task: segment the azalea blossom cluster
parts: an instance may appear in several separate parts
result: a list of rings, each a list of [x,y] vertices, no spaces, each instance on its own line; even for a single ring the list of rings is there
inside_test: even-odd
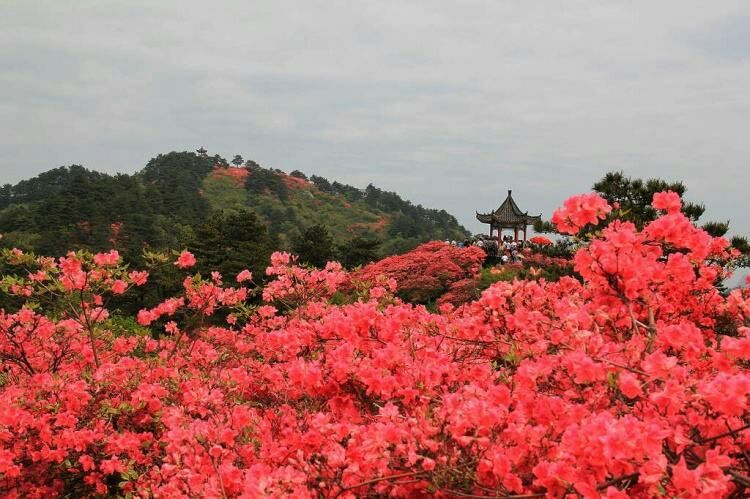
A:
[[[523,261],[524,265],[544,268],[545,267],[551,267],[553,266],[569,268],[574,264],[570,259],[561,257],[552,257],[536,252],[524,252],[524,257]]]
[[[632,224],[614,220],[576,254],[573,265],[582,278],[497,282],[473,302],[437,313],[403,301],[393,293],[403,280],[369,271],[349,274],[333,263],[321,270],[299,268],[290,254],[276,253],[267,272],[274,279],[260,294],[264,302],[250,306],[251,275],[241,274],[229,286],[219,274],[208,278],[186,275],[182,293],[138,315],[142,325],[130,332],[115,331],[107,298],[144,282],[146,276],[129,270],[114,252],[97,255],[73,253],[56,260],[6,251],[3,263],[28,269],[28,276],[0,279],[2,289],[26,302],[17,312],[0,314],[0,397],[0,491],[7,497],[126,495],[137,497],[569,497],[742,497],[750,488],[750,372],[750,292],[736,289],[724,297],[712,284],[723,272],[716,262],[729,258],[726,240],[712,238],[688,222],[668,198],[658,197],[653,205],[666,213],[639,232]],[[606,201],[588,196],[566,204],[564,224],[588,223],[609,210]],[[366,278],[373,284],[368,293],[357,291]]]
[[[556,225],[559,232],[566,234],[577,234],[580,230],[588,225],[597,225],[601,220],[605,220],[607,216],[613,209],[604,198],[595,193],[588,193],[570,197],[566,200],[561,208],[557,209],[553,214],[551,221]]]
[[[324,269],[305,268],[297,265],[295,256],[285,252],[277,252],[271,255],[271,265],[266,270],[266,274],[275,278],[263,290],[263,299],[267,302],[279,301],[285,304],[290,309],[309,301],[330,298],[337,290],[340,285],[347,280],[347,276],[339,262],[328,262]]]
[[[464,290],[468,287],[475,286],[476,277],[486,256],[483,250],[475,246],[460,248],[437,240],[421,245],[406,254],[392,256],[370,264],[354,274],[353,279],[371,283],[380,277],[385,276],[396,281],[399,296],[410,302],[425,302],[448,295],[443,301],[453,302],[451,296],[455,296],[457,301],[465,294]]]
[[[537,236],[530,237],[529,242],[540,246],[548,246],[553,244],[551,240],[548,238],[544,236],[537,235]]]

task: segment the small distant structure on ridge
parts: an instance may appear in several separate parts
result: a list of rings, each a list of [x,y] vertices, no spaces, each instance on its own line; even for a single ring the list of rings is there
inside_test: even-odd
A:
[[[541,214],[536,216],[530,215],[526,212],[522,212],[512,197],[512,190],[508,190],[507,198],[503,202],[496,210],[490,213],[482,214],[476,211],[476,219],[483,223],[489,224],[489,237],[492,238],[494,230],[498,230],[498,242],[501,238],[503,229],[513,229],[515,242],[519,241],[519,230],[523,230],[523,239],[525,242],[527,235],[527,226],[541,220]]]

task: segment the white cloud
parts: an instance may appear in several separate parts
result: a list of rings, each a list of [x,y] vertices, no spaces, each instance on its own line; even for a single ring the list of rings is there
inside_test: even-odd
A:
[[[59,164],[76,162],[107,170],[133,170],[155,152],[202,146],[229,156],[236,153],[285,170],[300,169],[359,184],[374,182],[423,204],[447,209],[475,229],[473,210],[496,206],[506,189],[513,188],[524,208],[548,213],[569,194],[586,189],[607,170],[620,168],[633,175],[685,180],[692,197],[707,204],[709,217],[732,220],[736,231],[750,233],[746,190],[750,177],[744,159],[750,156],[750,143],[744,136],[750,127],[750,7],[744,0],[708,3],[702,1],[624,2],[590,0],[571,2],[452,1],[380,2],[341,1],[209,2],[50,2],[6,2],[0,20],[0,90],[5,97],[0,106],[0,181],[15,181]]]

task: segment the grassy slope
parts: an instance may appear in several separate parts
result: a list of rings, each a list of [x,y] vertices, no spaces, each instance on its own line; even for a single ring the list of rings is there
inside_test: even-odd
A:
[[[203,180],[201,191],[213,209],[233,211],[245,208],[254,209],[267,224],[272,225],[269,214],[280,210],[284,212],[283,219],[280,223],[280,237],[283,242],[288,242],[294,232],[319,223],[325,225],[337,242],[343,242],[355,235],[371,236],[385,238],[389,222],[389,216],[381,211],[372,209],[363,201],[349,202],[341,195],[325,193],[316,188],[313,184],[295,179],[287,182],[288,188],[288,199],[282,203],[276,196],[269,193],[257,195],[248,193],[241,179],[215,172]]]

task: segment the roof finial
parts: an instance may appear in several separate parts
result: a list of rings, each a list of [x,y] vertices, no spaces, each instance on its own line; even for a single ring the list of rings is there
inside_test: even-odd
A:
[[[512,190],[509,189],[508,192],[508,196],[511,196]]]

